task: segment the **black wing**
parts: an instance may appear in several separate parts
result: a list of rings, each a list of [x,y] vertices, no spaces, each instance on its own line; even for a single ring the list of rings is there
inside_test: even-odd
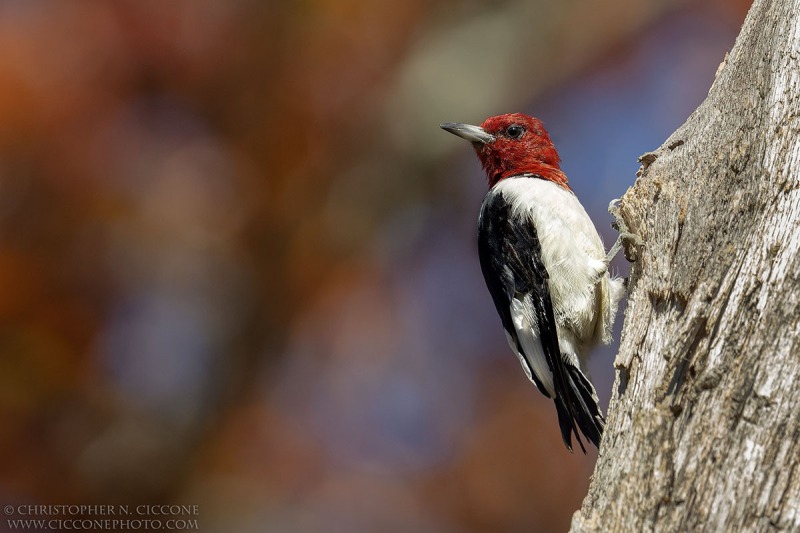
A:
[[[591,384],[581,371],[561,356],[548,281],[549,275],[542,261],[541,245],[533,222],[511,216],[511,206],[500,192],[489,193],[482,208],[478,234],[479,257],[483,274],[504,328],[516,346],[540,391],[547,397],[551,397],[534,371],[529,354],[525,353],[514,326],[511,314],[511,302],[513,298],[532,303],[543,353],[552,374],[556,405],[562,437],[568,449],[572,451],[570,434],[574,433],[581,449],[586,452],[577,430],[578,426],[587,439],[599,447],[604,422]]]

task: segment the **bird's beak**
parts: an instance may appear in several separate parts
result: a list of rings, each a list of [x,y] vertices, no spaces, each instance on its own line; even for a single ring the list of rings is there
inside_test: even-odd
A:
[[[455,123],[444,123],[439,126],[446,131],[465,139],[473,143],[484,144],[493,142],[495,139],[494,135],[487,133],[482,127],[467,124]]]

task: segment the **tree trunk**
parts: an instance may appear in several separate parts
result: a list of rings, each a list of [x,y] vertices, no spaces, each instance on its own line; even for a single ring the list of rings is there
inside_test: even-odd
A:
[[[617,375],[607,424],[591,487],[582,507],[573,517],[572,531],[800,531],[800,209],[800,0],[755,0],[734,47],[719,70],[706,100],[657,151],[644,155],[636,183],[622,199],[622,214],[631,229],[645,241],[631,270],[629,302],[620,351],[615,363]]]

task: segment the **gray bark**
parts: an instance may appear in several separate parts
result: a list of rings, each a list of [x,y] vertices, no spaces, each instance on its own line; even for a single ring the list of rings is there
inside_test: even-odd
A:
[[[572,531],[800,531],[800,237],[800,0],[755,0],[734,47],[719,70],[706,100],[658,150],[644,156],[636,184],[622,197],[622,214],[631,229],[645,241],[631,270],[629,302],[620,351],[615,363],[617,374],[607,425],[591,486],[582,508],[573,516]]]

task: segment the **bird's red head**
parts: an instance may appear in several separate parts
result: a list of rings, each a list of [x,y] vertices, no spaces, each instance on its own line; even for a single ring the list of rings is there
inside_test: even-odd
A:
[[[527,173],[534,174],[569,189],[566,176],[560,169],[560,158],[547,132],[539,119],[520,113],[513,113],[489,117],[479,126],[447,123],[440,125],[443,129],[471,141],[486,173],[491,188],[504,178]]]

